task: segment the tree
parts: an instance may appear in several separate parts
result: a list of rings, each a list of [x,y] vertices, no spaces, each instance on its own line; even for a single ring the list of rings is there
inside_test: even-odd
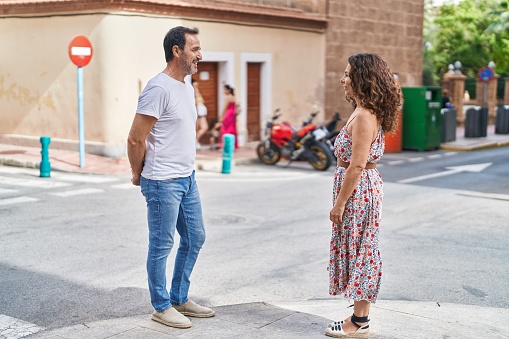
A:
[[[433,41],[436,34],[436,27],[433,22],[434,16],[433,0],[425,0],[424,5],[424,11],[423,34],[424,35],[423,42],[423,66],[422,83],[427,86],[435,84],[438,80],[435,76],[433,58],[432,50],[431,48],[432,44],[431,41]]]
[[[467,76],[476,77],[479,69],[487,65],[489,61],[494,61],[496,65],[495,72],[504,75],[509,74],[509,14],[507,10],[507,2],[498,0],[463,0],[457,4],[447,3],[425,14],[430,16],[425,32],[425,39],[430,47],[427,52],[432,64],[435,79],[441,79],[448,69],[448,65],[458,61],[462,63],[462,72]]]
[[[502,1],[500,4],[500,8],[496,8],[492,11],[491,15],[493,15],[495,19],[489,26],[486,31],[488,34],[493,33],[498,33],[509,32],[509,16],[508,5],[507,1]]]

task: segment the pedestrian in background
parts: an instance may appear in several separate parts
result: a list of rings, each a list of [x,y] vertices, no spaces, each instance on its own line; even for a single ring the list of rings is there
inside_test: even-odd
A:
[[[213,118],[210,125],[210,131],[209,129],[210,135],[209,142],[211,151],[212,150],[218,150],[219,148],[218,143],[220,135],[221,125],[221,124],[218,119],[219,118]]]
[[[346,299],[353,299],[354,306],[353,314],[342,321],[333,322],[326,330],[326,335],[334,337],[367,337],[369,330],[369,315],[370,304],[376,302],[382,275],[382,263],[378,243],[379,228],[381,219],[383,191],[383,181],[375,165],[384,153],[384,133],[396,129],[398,109],[401,103],[400,90],[396,83],[392,72],[384,60],[376,54],[357,54],[349,57],[347,67],[341,80],[347,101],[352,103],[354,110],[347,123],[340,132],[335,141],[335,154],[338,160],[334,177],[333,194],[333,207],[329,214],[332,225],[332,233],[330,245],[329,282],[329,294],[334,295],[342,294]]]
[[[451,99],[449,95],[449,91],[447,89],[443,89],[442,94],[442,108],[450,108],[452,103],[451,104]]]
[[[191,274],[201,248],[205,240],[205,233],[201,203],[193,167],[196,155],[196,123],[197,115],[193,88],[190,82],[185,80],[185,76],[197,73],[198,62],[202,59],[198,29],[179,26],[171,29],[164,38],[163,45],[167,64],[164,70],[149,81],[138,99],[137,109],[128,138],[128,156],[132,171],[132,184],[141,186],[141,191],[146,200],[149,235],[149,241],[147,263],[148,280],[151,302],[155,310],[151,319],[172,327],[183,328],[191,327],[191,321],[185,316],[206,317],[214,316],[214,312],[208,308],[200,306],[188,299]],[[173,276],[169,294],[166,285],[166,266],[167,258],[173,246],[175,228],[181,237],[174,265]]]
[[[207,121],[207,107],[205,106],[205,102],[203,97],[199,89],[199,82],[193,79],[192,80],[192,84],[194,89],[197,113],[197,120],[196,143],[196,149],[201,149],[201,145],[200,145],[199,141],[204,134],[208,131],[209,127]]]
[[[470,95],[468,90],[465,90],[464,94],[463,101],[466,103],[470,102]]]
[[[221,122],[220,139],[220,145],[222,145],[222,141],[223,135],[227,134],[231,134],[235,136],[235,149],[239,148],[238,147],[238,141],[236,125],[236,103],[234,93],[234,89],[230,85],[226,84],[224,87],[225,100],[222,112]]]

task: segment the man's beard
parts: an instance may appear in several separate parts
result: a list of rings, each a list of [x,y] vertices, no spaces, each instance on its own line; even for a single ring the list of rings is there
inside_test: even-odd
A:
[[[197,72],[197,63],[195,67],[194,60],[193,60],[189,63],[183,60],[182,59],[181,64],[182,68],[184,68],[186,72],[186,74],[190,75],[198,73]]]

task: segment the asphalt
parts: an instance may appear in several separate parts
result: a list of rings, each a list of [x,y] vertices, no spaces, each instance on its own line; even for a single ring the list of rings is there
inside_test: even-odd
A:
[[[84,167],[80,167],[80,157],[78,151],[73,151],[53,149],[50,142],[49,149],[49,160],[52,171],[70,172],[92,174],[130,174],[130,168],[127,157],[110,158],[92,154],[84,154]],[[464,138],[464,128],[458,127],[456,131],[456,139],[453,141],[441,143],[440,149],[456,151],[472,151],[489,148],[509,146],[509,134],[495,134],[495,125],[489,125],[487,129],[487,136],[476,138]],[[41,148],[23,146],[0,143],[0,165],[5,165],[32,168],[39,168],[41,161]],[[201,150],[197,151],[195,170],[223,171],[221,150],[212,150],[205,145]],[[246,146],[240,147],[234,152],[233,165],[244,165],[259,162],[256,153],[256,143],[252,143]]]
[[[216,317],[203,319],[191,318],[193,325],[190,329],[174,329],[150,320],[150,314],[141,314],[133,317],[107,319],[58,329],[45,329],[23,321],[0,317],[0,338],[19,338],[27,336],[31,338],[248,338],[324,338],[324,329],[330,321],[346,318],[351,312],[348,301],[339,298],[278,302],[259,302],[246,304],[210,305],[216,312]],[[509,319],[509,309],[426,301],[409,301],[379,300],[371,309],[370,338],[509,338],[509,323],[502,319]],[[85,166],[80,168],[78,152],[52,149],[50,143],[49,156],[52,171],[57,171],[104,175],[130,174],[129,164],[126,158],[113,159],[90,154],[85,155]],[[509,135],[494,134],[494,126],[489,126],[487,137],[479,138],[465,138],[463,128],[457,128],[456,140],[442,144],[439,148],[457,151],[472,151],[487,148],[509,146]],[[0,164],[20,167],[39,168],[41,160],[41,150],[37,148],[4,144],[0,144]],[[195,170],[222,171],[222,151],[204,149],[197,151]],[[256,145],[252,144],[235,150],[234,166],[258,162],[255,149]]]

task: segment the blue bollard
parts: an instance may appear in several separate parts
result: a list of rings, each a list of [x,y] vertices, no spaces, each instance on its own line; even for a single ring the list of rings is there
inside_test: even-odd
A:
[[[50,177],[51,170],[51,166],[49,160],[49,155],[48,148],[51,141],[50,137],[44,136],[39,138],[42,145],[41,156],[42,154],[42,160],[40,164],[40,177]]]
[[[222,160],[223,158],[222,167],[222,173],[227,174],[229,174],[231,170],[231,164],[233,160],[234,154],[235,136],[232,134],[226,134],[224,135],[223,136],[223,141]]]

